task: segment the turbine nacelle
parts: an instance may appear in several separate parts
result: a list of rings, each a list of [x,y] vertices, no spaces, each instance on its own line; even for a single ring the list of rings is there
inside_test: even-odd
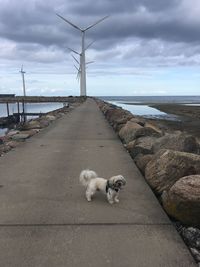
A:
[[[19,72],[23,74],[27,73],[23,70],[23,66],[22,64],[21,69]]]

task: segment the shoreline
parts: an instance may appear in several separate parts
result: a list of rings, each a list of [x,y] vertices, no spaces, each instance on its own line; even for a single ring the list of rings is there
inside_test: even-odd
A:
[[[166,117],[165,115],[161,116],[153,115],[142,115],[132,114],[135,116],[141,118],[143,118],[156,126],[156,125],[164,131],[170,132],[177,131],[181,131],[193,135],[199,139],[200,141],[200,106],[196,106],[192,104],[193,105],[184,105],[187,103],[152,103],[146,102],[142,103],[132,103],[124,101],[120,102],[127,105],[137,105],[137,106],[141,105],[145,105],[149,107],[154,108],[162,112],[166,112]],[[177,119],[172,117],[174,117],[177,116]]]
[[[193,135],[199,139],[200,139],[200,106],[190,106],[178,104],[156,104],[150,106],[168,114],[170,114],[178,116],[179,120],[173,121],[175,120],[168,120],[156,118],[154,119],[150,119],[150,121],[154,121],[159,125],[165,129],[171,131],[182,131]]]

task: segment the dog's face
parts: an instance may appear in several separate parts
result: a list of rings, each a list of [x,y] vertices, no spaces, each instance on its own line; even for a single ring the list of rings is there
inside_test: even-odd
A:
[[[110,182],[111,187],[113,187],[113,189],[122,189],[122,187],[124,187],[126,183],[126,182],[125,178],[121,175],[116,175],[118,176],[114,176],[109,179],[109,184]]]

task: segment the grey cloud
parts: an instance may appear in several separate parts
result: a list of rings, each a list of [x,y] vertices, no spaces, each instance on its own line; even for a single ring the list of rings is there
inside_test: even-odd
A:
[[[148,10],[158,12],[156,11],[164,10],[168,10],[177,6],[180,1],[178,0],[158,0],[128,0],[124,1],[118,0],[113,1],[111,0],[106,0],[96,1],[94,5],[91,0],[87,0],[85,1],[79,1],[73,2],[70,6],[70,11],[77,14],[82,15],[82,14],[91,16],[93,14],[98,15],[102,15],[106,12],[110,14],[113,13],[117,14],[120,13],[130,13],[135,12],[142,7],[146,8]]]
[[[184,53],[184,57],[192,62],[191,58],[200,53],[198,46],[200,39],[200,19],[191,19],[186,12],[181,9],[182,0],[123,0],[125,1],[117,0],[113,1],[109,0],[94,1],[90,0],[79,0],[75,1],[57,0],[52,0],[44,1],[36,0],[24,1],[11,0],[9,1],[2,1],[0,11],[0,33],[1,37],[16,43],[16,47],[8,58],[18,58],[23,57],[30,61],[43,62],[55,62],[61,60],[66,52],[66,46],[72,47],[78,50],[80,49],[80,35],[78,32],[56,16],[55,11],[81,26],[86,26],[103,16],[109,14],[110,18],[87,32],[86,39],[88,43],[93,40],[96,41],[93,47],[97,54],[104,51],[112,58],[116,58],[119,52],[121,55],[121,59],[126,60],[132,57],[139,55],[144,58],[163,57],[172,57],[173,52],[179,59],[181,53]],[[125,53],[117,51],[118,47],[126,43],[133,44],[129,51]],[[140,46],[139,50],[135,49],[135,40],[140,40]]]
[[[184,22],[178,8],[181,1],[173,0],[139,0],[127,0],[123,1],[119,0],[112,1],[104,0],[99,1],[94,4],[92,0],[79,1],[73,2],[61,0],[44,2],[37,0],[28,2],[24,1],[11,1],[12,5],[8,5],[9,1],[7,1],[1,6],[0,13],[0,31],[1,35],[9,39],[19,42],[34,42],[46,45],[58,44],[62,47],[62,43],[73,39],[77,35],[76,31],[58,18],[54,13],[57,12],[80,25],[86,26],[93,22],[101,16],[109,14],[110,18],[88,33],[91,36],[95,37],[97,40],[101,38],[114,39],[119,41],[123,38],[133,37],[150,38],[155,38],[168,39],[172,41],[199,41],[200,37],[200,28],[198,23],[187,22],[187,14],[184,14]]]

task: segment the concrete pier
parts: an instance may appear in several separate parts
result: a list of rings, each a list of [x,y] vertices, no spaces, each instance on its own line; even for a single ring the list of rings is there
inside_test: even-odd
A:
[[[179,267],[191,267],[196,265],[187,248],[174,228],[149,187],[124,148],[120,141],[99,110],[94,100],[89,99],[73,111],[60,119],[21,146],[10,152],[0,159],[0,266],[7,267],[101,267],[109,266],[122,267]],[[102,177],[108,177],[121,173],[127,180],[127,185],[120,195],[120,203],[112,205],[107,203],[105,196],[97,194],[92,202],[87,202],[84,193],[84,188],[80,186],[78,178],[81,169],[89,168],[96,171]]]

